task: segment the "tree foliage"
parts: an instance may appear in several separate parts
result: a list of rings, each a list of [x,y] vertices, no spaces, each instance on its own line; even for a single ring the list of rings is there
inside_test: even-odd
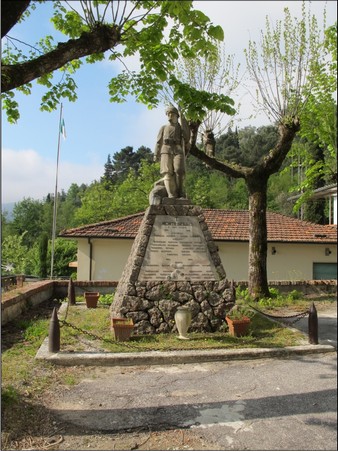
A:
[[[109,84],[110,99],[114,102],[125,102],[128,94],[133,95],[137,100],[150,106],[156,106],[159,101],[159,93],[165,80],[169,82],[177,96],[191,99],[187,103],[193,116],[205,108],[206,103],[220,102],[224,110],[232,100],[225,98],[220,99],[207,92],[198,93],[172,76],[175,62],[180,54],[185,57],[202,57],[213,58],[215,54],[215,43],[224,38],[221,26],[213,25],[205,14],[193,8],[193,1],[140,1],[136,0],[122,1],[85,1],[77,3],[56,0],[52,2],[53,10],[51,20],[56,30],[64,35],[67,40],[63,42],[55,42],[53,36],[45,36],[33,46],[21,48],[17,39],[12,35],[13,27],[21,20],[29,20],[30,15],[41,6],[41,2],[24,2],[2,1],[7,15],[2,14],[2,36],[6,39],[2,57],[2,82],[3,106],[6,110],[9,121],[14,122],[19,118],[19,109],[13,90],[17,89],[26,94],[31,94],[33,80],[47,88],[42,100],[42,109],[50,111],[56,108],[62,98],[67,98],[71,101],[76,100],[76,84],[73,75],[84,63],[95,63],[107,57],[111,61],[121,61],[125,63],[130,56],[138,56],[140,64],[138,71],[131,71],[127,68],[112,78]],[[59,69],[63,76],[60,82],[53,79],[53,73]],[[192,96],[196,96],[193,103]]]
[[[25,273],[26,266],[27,262],[27,247],[24,245],[23,240],[26,233],[15,235],[9,235],[3,238],[2,242],[1,251],[1,256],[2,266],[4,273],[9,272],[16,274],[21,274]]]
[[[116,184],[124,181],[128,175],[131,168],[134,172],[138,174],[140,170],[142,161],[145,160],[151,163],[152,159],[152,153],[150,149],[144,146],[142,146],[135,152],[132,147],[128,146],[119,151],[114,153],[113,158],[111,164],[111,182]]]
[[[221,171],[231,177],[244,179],[248,190],[249,198],[249,270],[248,275],[250,295],[256,299],[269,295],[266,266],[267,262],[267,226],[266,221],[267,193],[269,178],[280,170],[291,148],[292,143],[301,127],[302,115],[309,99],[309,94],[315,85],[318,62],[324,63],[326,55],[323,51],[323,37],[317,23],[316,17],[307,12],[303,2],[302,19],[292,18],[288,8],[285,8],[284,20],[279,21],[273,26],[267,17],[265,32],[262,32],[262,38],[260,44],[250,41],[246,52],[247,66],[250,76],[256,87],[257,95],[256,105],[264,111],[277,125],[278,138],[272,148],[263,156],[251,166],[243,166],[235,162],[224,161],[209,156],[192,143],[190,153],[198,158],[211,168]],[[199,124],[191,124],[194,131],[193,136],[197,136],[196,130]]]
[[[17,235],[22,236],[23,244],[28,246],[32,245],[36,241],[37,241],[42,231],[43,216],[44,216],[42,203],[40,201],[29,198],[24,198],[20,203],[16,203],[13,210],[13,221],[11,225],[11,231]]]
[[[47,266],[47,262],[48,242],[48,236],[46,232],[45,232],[41,234],[41,235],[39,243],[39,270],[38,275],[43,278],[46,278],[48,273]]]
[[[306,202],[310,199],[313,190],[325,184],[337,183],[337,105],[336,101],[337,79],[337,24],[327,28],[325,38],[321,47],[323,56],[313,63],[313,84],[308,87],[308,100],[301,114],[301,125],[300,136],[304,140],[300,143],[295,143],[290,154],[294,166],[301,165],[304,170],[296,184],[290,190],[302,194],[294,205],[295,212]],[[317,214],[309,218],[318,218]]]
[[[115,192],[115,186],[111,189],[107,190],[106,184],[103,184],[96,181],[86,190],[81,199],[81,207],[75,211],[75,221],[76,225],[82,225],[88,223],[95,223],[107,220],[113,217],[114,211],[112,206]]]
[[[262,157],[266,155],[276,144],[278,140],[278,130],[276,126],[270,125],[268,126],[262,126],[257,128],[252,126],[248,126],[242,129],[233,131],[229,128],[227,133],[221,136],[216,143],[216,156],[223,160],[243,166],[254,167]]]

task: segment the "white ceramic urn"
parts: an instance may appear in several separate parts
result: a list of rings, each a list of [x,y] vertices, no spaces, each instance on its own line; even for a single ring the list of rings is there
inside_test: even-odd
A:
[[[187,332],[190,325],[192,316],[191,311],[189,307],[179,306],[181,307],[178,307],[174,317],[175,319],[176,326],[179,334],[178,338],[181,339],[189,339],[187,336]]]

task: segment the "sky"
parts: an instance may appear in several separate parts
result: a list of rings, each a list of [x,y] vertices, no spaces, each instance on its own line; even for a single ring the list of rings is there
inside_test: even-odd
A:
[[[122,67],[115,63],[104,61],[93,65],[84,65],[75,75],[78,99],[75,103],[63,100],[63,118],[65,122],[66,138],[60,138],[59,157],[58,191],[67,190],[72,183],[89,184],[95,180],[99,180],[103,173],[108,154],[112,155],[130,145],[135,151],[141,146],[146,146],[153,150],[159,127],[167,122],[164,104],[151,111],[143,104],[136,103],[132,97],[124,104],[109,103],[108,82]],[[26,198],[42,200],[49,193],[54,193],[56,181],[56,166],[59,137],[59,127],[60,109],[51,113],[40,111],[41,97],[44,91],[43,87],[33,83],[32,95],[26,96],[20,93],[16,95],[20,108],[20,118],[15,125],[7,123],[6,115],[2,112],[1,121],[2,154],[1,169],[1,198],[4,209],[7,203],[19,202]],[[249,39],[259,42],[261,30],[265,30],[265,23],[267,15],[272,23],[284,18],[284,8],[288,7],[292,16],[300,17],[302,1],[194,1],[194,7],[204,12],[215,25],[221,25],[224,31],[226,53],[234,56],[235,63],[240,63],[243,71],[245,64],[244,49],[248,47]],[[56,33],[49,21],[51,6],[51,1],[35,9],[27,21],[16,26],[10,31],[10,35],[32,45],[45,35]],[[264,116],[248,119],[254,112],[251,96],[240,87],[236,100],[240,100],[241,108],[239,117],[235,118],[235,125],[241,128],[250,125],[258,127],[269,124],[269,120]],[[332,25],[337,19],[337,1],[311,1],[311,12],[317,16],[320,25],[322,25],[323,12],[326,4],[327,18],[327,25]],[[138,63],[135,59],[128,62],[128,67],[132,69]]]

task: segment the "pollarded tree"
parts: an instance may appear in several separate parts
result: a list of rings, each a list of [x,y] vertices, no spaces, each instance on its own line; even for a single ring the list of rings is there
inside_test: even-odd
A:
[[[158,93],[167,79],[176,90],[186,91],[188,96],[192,94],[172,75],[175,62],[180,54],[186,57],[211,56],[215,55],[215,42],[223,39],[222,27],[213,25],[205,14],[193,8],[193,1],[157,1],[119,0],[111,1],[103,0],[74,2],[62,1],[51,1],[54,11],[51,19],[56,29],[69,39],[64,42],[55,43],[51,36],[42,37],[40,42],[34,45],[29,44],[29,52],[19,47],[22,43],[12,35],[12,28],[22,20],[29,20],[29,14],[34,14],[33,9],[41,7],[42,2],[24,1],[20,2],[5,0],[2,4],[1,24],[2,38],[5,38],[2,55],[1,85],[3,96],[3,108],[6,109],[9,121],[14,122],[19,118],[19,108],[14,96],[13,90],[17,89],[26,94],[30,94],[34,80],[46,87],[46,92],[42,99],[42,109],[48,111],[57,108],[61,98],[65,97],[72,101],[76,100],[76,84],[72,75],[84,62],[93,63],[103,60],[109,51],[109,60],[114,61],[118,60],[125,64],[129,56],[139,56],[140,70],[132,72],[125,69],[110,81],[109,87],[110,99],[115,102],[125,102],[128,94],[132,94],[139,101],[151,106],[158,105]],[[231,105],[231,99],[215,97],[205,92],[195,99],[195,108],[201,109],[206,100],[210,103],[218,101],[224,111]],[[53,81],[53,72],[59,69],[63,72],[63,76],[60,82]]]
[[[233,101],[229,97],[239,87],[239,71],[240,65],[235,65],[234,55],[226,55],[224,45],[218,44],[214,54],[192,58],[191,56],[179,58],[175,64],[175,70],[170,80],[163,85],[162,98],[166,104],[177,102],[182,111],[189,121],[192,138],[192,142],[196,142],[199,134],[206,153],[211,157],[215,157],[216,138],[220,136],[226,128],[230,127],[233,120],[229,117],[238,113],[239,105],[236,111]],[[204,101],[200,107],[200,98]]]
[[[210,167],[225,173],[234,178],[241,178],[245,180],[249,195],[249,268],[248,275],[250,295],[256,299],[269,295],[266,264],[267,260],[267,226],[266,222],[267,192],[268,183],[270,176],[278,172],[290,150],[293,141],[301,126],[301,115],[304,110],[312,88],[315,84],[315,79],[318,62],[324,63],[328,55],[323,46],[323,38],[318,26],[316,18],[307,13],[303,3],[303,11],[301,20],[291,17],[289,10],[285,8],[285,19],[272,26],[267,17],[266,30],[263,34],[259,48],[255,42],[250,42],[246,55],[248,71],[256,86],[258,95],[257,104],[276,124],[278,129],[278,139],[275,145],[251,167],[246,167],[212,158],[196,147],[196,141],[191,143],[190,153],[204,162]]]

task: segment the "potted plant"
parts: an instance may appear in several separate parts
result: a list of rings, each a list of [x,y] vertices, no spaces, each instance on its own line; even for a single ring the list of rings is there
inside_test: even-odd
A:
[[[237,337],[246,335],[249,328],[250,322],[250,317],[248,317],[246,309],[243,306],[235,305],[229,312],[225,318],[227,323],[229,327],[229,333],[233,336]]]
[[[125,341],[129,340],[131,334],[134,327],[133,321],[132,318],[111,318],[111,329],[113,332],[114,339],[117,341]]]
[[[98,300],[100,295],[99,292],[86,292],[85,291],[84,296],[86,303],[87,308],[96,308],[97,306]]]

